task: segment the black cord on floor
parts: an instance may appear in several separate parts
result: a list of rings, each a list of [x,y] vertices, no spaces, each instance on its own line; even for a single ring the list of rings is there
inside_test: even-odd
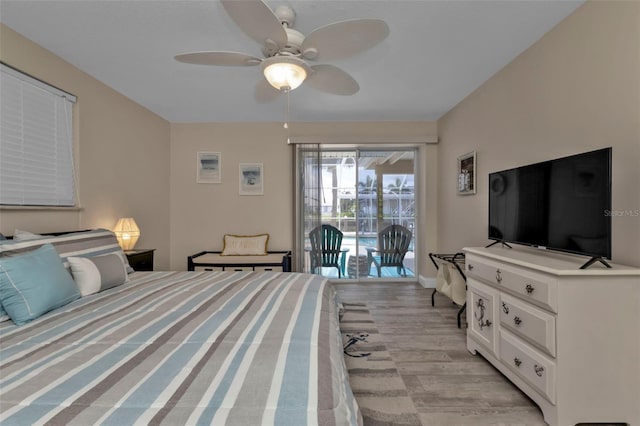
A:
[[[371,355],[371,353],[363,353],[355,355],[347,352],[347,349],[353,345],[358,342],[367,342],[366,339],[369,335],[365,333],[361,333],[357,335],[346,335],[349,339],[345,345],[343,349],[345,355],[352,357],[365,357]]]

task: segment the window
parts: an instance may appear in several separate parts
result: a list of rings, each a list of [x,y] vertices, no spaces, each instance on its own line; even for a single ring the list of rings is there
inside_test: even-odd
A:
[[[72,122],[73,118],[72,109],[76,97],[28,76],[5,65],[0,63],[0,205],[39,206],[72,206],[76,205],[73,151]]]

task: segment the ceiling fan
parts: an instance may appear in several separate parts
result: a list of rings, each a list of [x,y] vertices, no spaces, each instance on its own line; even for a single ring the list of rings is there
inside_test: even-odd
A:
[[[367,49],[379,43],[387,37],[390,30],[384,21],[376,19],[355,19],[336,22],[316,29],[306,36],[292,28],[295,20],[295,13],[291,7],[282,4],[273,11],[261,0],[221,0],[222,5],[233,20],[245,33],[261,45],[264,58],[256,57],[248,54],[224,51],[205,51],[185,53],[174,56],[177,61],[193,64],[223,66],[260,66],[266,79],[260,79],[256,89],[256,99],[264,102],[274,99],[278,94],[288,92],[298,87],[304,82],[311,87],[324,92],[339,95],[352,95],[359,91],[359,85],[349,74],[334,65],[324,64],[310,65],[309,61],[328,61],[345,58]]]

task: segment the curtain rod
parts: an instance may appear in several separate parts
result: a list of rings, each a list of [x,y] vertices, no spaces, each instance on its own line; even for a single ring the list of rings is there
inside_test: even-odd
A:
[[[345,144],[357,145],[360,144],[381,144],[396,145],[419,144],[437,144],[439,140],[438,136],[414,136],[410,137],[402,136],[398,137],[386,136],[383,137],[377,136],[293,136],[288,139],[288,144],[320,144],[324,145]]]

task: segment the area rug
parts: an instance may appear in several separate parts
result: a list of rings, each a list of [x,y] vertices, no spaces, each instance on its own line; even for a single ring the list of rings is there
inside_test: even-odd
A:
[[[344,344],[346,347],[344,356],[350,379],[350,383],[362,414],[365,426],[398,426],[421,425],[415,406],[408,394],[407,389],[385,345],[383,336],[379,334],[374,321],[367,308],[366,304],[354,303],[343,303],[344,309],[340,324]]]

